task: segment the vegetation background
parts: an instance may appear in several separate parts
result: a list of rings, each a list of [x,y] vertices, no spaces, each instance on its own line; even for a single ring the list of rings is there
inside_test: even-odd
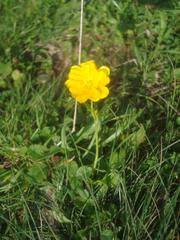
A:
[[[85,104],[78,106],[77,131],[71,134],[74,101],[64,86],[70,66],[77,63],[80,10],[80,0],[16,0],[0,1],[0,199],[0,239],[4,240],[97,239],[105,240],[118,239],[123,240],[128,239],[179,240],[180,236],[178,232],[179,216],[178,204],[180,192],[179,177],[179,128],[180,124],[179,103],[180,92],[178,82],[180,78],[180,4],[178,0],[86,0],[84,7],[83,46],[82,61],[94,59],[99,66],[104,65],[110,66],[111,72],[110,97],[96,104],[101,124],[99,148],[100,154],[99,171],[91,169],[95,151],[94,127],[93,120]]]

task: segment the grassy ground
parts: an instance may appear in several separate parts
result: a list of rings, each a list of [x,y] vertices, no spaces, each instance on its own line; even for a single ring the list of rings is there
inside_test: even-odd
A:
[[[89,104],[78,106],[77,131],[71,135],[74,102],[64,85],[70,66],[77,63],[78,36],[80,12],[80,0],[39,0],[19,1],[6,0],[0,2],[0,167],[0,240],[65,239],[99,239],[103,240],[120,239],[136,239],[171,240],[180,238],[178,231],[178,202],[180,194],[179,173],[180,148],[178,130],[180,125],[179,104],[180,54],[179,19],[180,5],[176,0],[159,1],[131,0],[116,1],[110,0],[94,1],[86,1],[85,6],[82,61],[94,58],[99,66],[104,65],[110,66],[111,70],[110,96],[95,105],[100,119],[99,159],[98,170],[92,168],[95,152],[94,124],[89,109]]]

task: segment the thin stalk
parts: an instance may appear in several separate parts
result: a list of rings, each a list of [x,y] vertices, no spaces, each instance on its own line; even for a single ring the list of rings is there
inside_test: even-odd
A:
[[[83,12],[84,0],[81,0],[81,4],[80,17],[79,35],[79,41],[78,56],[78,66],[81,62],[81,57],[82,45],[82,41],[83,25]],[[77,113],[77,100],[75,100],[74,112],[73,121],[73,125],[71,133],[75,132],[76,125]]]
[[[93,117],[95,125],[95,137],[96,149],[94,162],[93,164],[93,168],[96,169],[99,158],[99,128],[100,130],[98,115],[96,110],[94,109],[93,102],[91,102],[91,113]]]

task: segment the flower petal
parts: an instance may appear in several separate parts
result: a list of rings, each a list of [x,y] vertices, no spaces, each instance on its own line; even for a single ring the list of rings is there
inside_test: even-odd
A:
[[[82,88],[82,84],[78,81],[72,80],[67,80],[66,82],[65,80],[65,85],[69,88]]]
[[[106,86],[108,83],[109,85],[110,79],[104,71],[103,69],[99,69],[98,71],[97,78],[97,82],[98,86]]]
[[[80,103],[84,103],[88,100],[88,96],[81,94],[83,95],[74,96],[76,100]]]
[[[100,93],[100,97],[101,99],[106,98],[109,94],[109,89],[106,87],[102,87],[99,89]]]
[[[99,101],[100,97],[101,99],[100,92],[96,89],[95,88],[90,90],[88,96],[89,94],[89,99],[95,102]]]
[[[110,69],[106,66],[102,66],[98,69],[105,72],[104,73],[108,76],[110,75]]]
[[[81,74],[82,76],[81,72],[81,68],[78,66],[75,65],[71,67],[68,77],[70,80],[77,80],[75,81],[80,80],[81,80]]]
[[[80,65],[82,68],[85,67],[91,68],[91,70],[97,70],[97,67],[94,60],[90,60],[88,61],[80,64]]]

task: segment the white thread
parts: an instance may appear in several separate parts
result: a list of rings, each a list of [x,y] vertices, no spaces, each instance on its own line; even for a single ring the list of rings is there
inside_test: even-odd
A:
[[[80,17],[80,26],[79,31],[80,29],[79,36],[79,41],[78,56],[78,66],[81,62],[81,58],[82,44],[82,34],[83,30],[82,32],[83,28],[83,12],[84,0],[81,0],[81,4]],[[77,100],[75,100],[74,112],[73,121],[73,125],[71,133],[75,132],[76,123],[77,115]]]
[[[81,9],[80,24],[80,28],[79,39],[79,43],[78,58],[78,64],[82,63],[81,62],[81,58],[82,44],[82,37],[83,23],[83,10],[84,0],[81,0]]]

